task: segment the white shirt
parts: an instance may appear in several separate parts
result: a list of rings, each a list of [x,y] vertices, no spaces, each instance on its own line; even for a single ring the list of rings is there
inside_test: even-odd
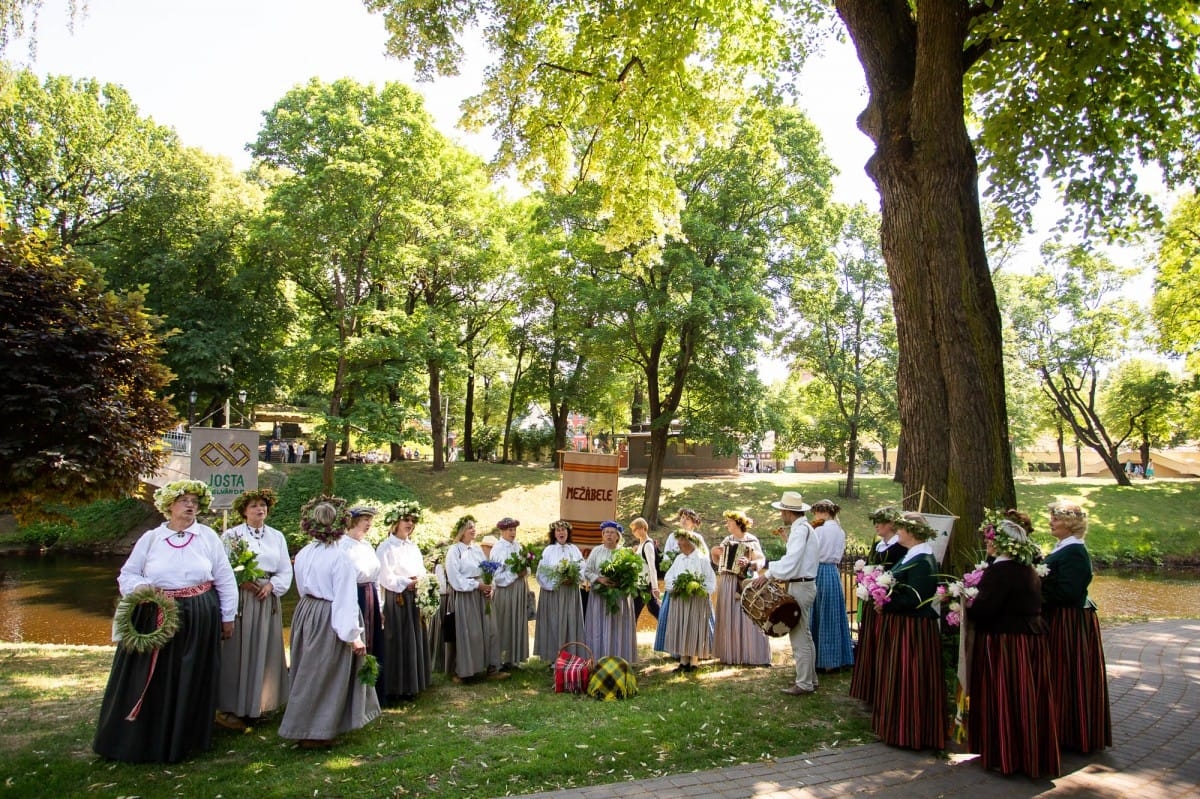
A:
[[[506,587],[516,582],[517,576],[507,565],[503,565],[510,555],[522,551],[519,542],[510,542],[502,538],[493,547],[490,558],[492,560],[501,563],[502,567],[496,572],[494,579],[496,587]]]
[[[697,548],[689,555],[679,554],[674,560],[664,579],[664,584],[668,592],[671,591],[677,578],[684,572],[690,572],[700,577],[707,592],[711,594],[715,590],[716,578],[709,557]]]
[[[380,568],[380,563],[373,547],[367,542],[353,539],[350,535],[345,534],[338,539],[338,544],[346,553],[356,570],[356,584],[373,583],[377,581]]]
[[[225,548],[215,531],[205,525],[194,523],[180,534],[170,529],[165,522],[158,527],[145,533],[139,538],[119,573],[118,584],[121,595],[125,596],[141,586],[150,585],[165,589],[180,589],[211,581],[218,593],[222,622],[231,622],[236,618],[238,606],[238,588]]]
[[[668,552],[678,552],[679,548],[675,533],[673,530],[665,540],[663,548],[664,554]],[[708,557],[709,551],[707,544],[699,533],[694,531],[697,536],[700,536],[700,541],[696,549]]]
[[[482,583],[480,565],[486,558],[480,546],[476,544],[468,545],[460,541],[453,544],[448,550],[445,569],[447,580],[451,588],[457,591],[466,592],[477,590]]]
[[[248,548],[254,552],[259,566],[265,572],[271,575],[272,592],[277,596],[283,596],[291,586],[293,575],[293,569],[285,537],[280,531],[265,525],[257,531],[244,523],[226,530],[222,535],[222,540],[225,544],[227,552],[233,541],[240,538],[246,542]]]
[[[815,578],[819,564],[819,544],[812,528],[804,518],[800,517],[792,523],[784,556],[780,560],[770,563],[768,567],[769,576],[778,580],[784,580],[808,578]]]
[[[351,644],[362,641],[363,627],[357,600],[356,569],[343,548],[336,543],[328,544],[313,540],[296,555],[294,572],[297,589],[302,597],[306,596],[330,601],[332,605],[331,614],[331,625],[340,640]]]
[[[557,589],[558,585],[557,579],[545,573],[553,571],[561,561],[570,559],[579,565],[581,573],[584,562],[583,554],[574,543],[561,544],[555,543],[549,545],[543,550],[537,573],[537,579],[541,588],[552,591]]]
[[[583,579],[589,582],[595,582],[601,575],[600,570],[603,564],[612,558],[621,547],[619,546],[611,550],[603,545],[597,545],[590,552],[585,562],[583,569]]]
[[[875,549],[879,552],[883,552],[899,541],[899,534],[893,534],[891,538],[885,540],[881,538],[876,544]]]
[[[829,564],[839,564],[844,554],[846,535],[844,530],[835,519],[826,519],[822,525],[814,529],[819,543],[819,562]]]
[[[908,550],[901,563],[907,562],[916,556],[927,554],[932,555],[934,554],[932,546],[928,541],[923,541]]]
[[[418,546],[410,539],[402,539],[390,534],[375,550],[380,565],[378,580],[380,587],[396,593],[402,593],[420,577],[427,574],[422,554]]]
[[[1071,535],[1059,541],[1058,541],[1051,551],[1054,552],[1070,545],[1083,545],[1084,542],[1075,535]]]

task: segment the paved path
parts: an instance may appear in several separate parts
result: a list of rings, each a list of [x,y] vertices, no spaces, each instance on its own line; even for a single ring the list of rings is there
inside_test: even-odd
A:
[[[1041,797],[1103,797],[1145,799],[1200,797],[1200,620],[1165,620],[1104,629],[1114,743],[1113,748],[1087,756],[1063,753],[1061,778],[1034,780],[1019,776],[1007,777],[983,770],[971,755],[956,755],[947,760],[876,743],[845,749],[823,751],[762,763],[533,795],[541,799],[608,799],[615,796],[626,799],[808,799],[840,797],[968,797],[974,799]]]

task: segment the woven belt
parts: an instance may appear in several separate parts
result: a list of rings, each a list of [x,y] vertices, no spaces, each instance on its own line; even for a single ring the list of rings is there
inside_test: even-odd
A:
[[[207,581],[196,585],[175,589],[159,589],[162,594],[175,598],[188,598],[201,595],[213,588],[213,581]]]
[[[785,582],[790,583],[803,583],[816,581],[814,577],[804,577],[802,578],[794,578],[786,580]]]

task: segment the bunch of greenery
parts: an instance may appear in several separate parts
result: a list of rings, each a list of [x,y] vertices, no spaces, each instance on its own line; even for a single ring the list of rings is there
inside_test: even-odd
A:
[[[619,548],[600,566],[600,574],[611,581],[613,585],[605,585],[594,581],[589,589],[603,599],[609,613],[617,613],[621,599],[625,597],[645,596],[648,592],[642,581],[644,562],[634,551],[626,548]]]

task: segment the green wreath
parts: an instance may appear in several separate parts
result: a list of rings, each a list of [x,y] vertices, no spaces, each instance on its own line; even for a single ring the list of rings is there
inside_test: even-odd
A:
[[[121,598],[118,603],[114,619],[116,636],[120,644],[125,650],[140,654],[159,649],[166,645],[180,628],[180,613],[175,599],[162,593],[151,586],[143,586]],[[159,619],[157,628],[147,633],[139,632],[133,624],[133,615],[137,607],[143,604],[150,604],[157,607]]]

